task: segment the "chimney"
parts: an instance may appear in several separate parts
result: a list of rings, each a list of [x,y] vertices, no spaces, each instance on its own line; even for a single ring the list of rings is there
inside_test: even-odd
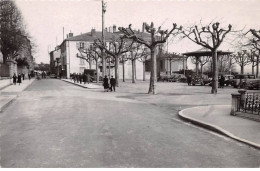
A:
[[[97,33],[96,32],[95,28],[92,28],[91,31],[91,36],[93,36]]]
[[[113,25],[113,33],[117,32],[116,31],[116,25]]]
[[[146,22],[143,22],[142,28],[142,32],[145,32],[145,28]]]
[[[69,39],[71,37],[73,37],[73,33],[69,33],[69,37],[68,35]]]

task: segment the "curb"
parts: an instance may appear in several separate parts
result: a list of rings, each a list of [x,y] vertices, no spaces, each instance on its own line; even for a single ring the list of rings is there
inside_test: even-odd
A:
[[[31,83],[26,86],[22,91],[18,93],[18,95],[16,95],[12,98],[5,104],[1,107],[0,108],[0,113],[1,113],[11,104],[13,104],[11,103],[15,101],[17,97],[19,97],[19,94],[28,88],[35,80],[35,78]]]
[[[83,88],[92,89],[101,89],[99,88],[93,88],[87,87],[83,85],[79,84],[76,84],[67,80],[62,79],[60,80],[71,84],[76,85]]]
[[[243,143],[251,146],[255,148],[260,150],[260,145],[256,143],[249,141],[245,139],[240,138],[227,131],[222,128],[215,125],[211,124],[201,121],[198,120],[187,116],[184,113],[185,110],[192,109],[200,107],[201,106],[197,106],[197,107],[188,108],[180,111],[178,112],[178,116],[182,119],[190,122],[201,127],[206,128],[213,131],[221,134],[226,136]]]

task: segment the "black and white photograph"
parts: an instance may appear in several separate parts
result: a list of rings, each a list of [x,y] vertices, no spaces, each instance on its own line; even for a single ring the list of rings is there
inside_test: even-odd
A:
[[[260,45],[260,1],[256,0],[48,0],[0,0],[0,168],[124,168],[161,168],[186,168],[190,169],[201,168],[260,168]]]

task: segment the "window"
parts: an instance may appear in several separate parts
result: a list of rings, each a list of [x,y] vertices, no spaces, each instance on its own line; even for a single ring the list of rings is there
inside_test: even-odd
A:
[[[80,48],[84,48],[84,42],[80,42]]]

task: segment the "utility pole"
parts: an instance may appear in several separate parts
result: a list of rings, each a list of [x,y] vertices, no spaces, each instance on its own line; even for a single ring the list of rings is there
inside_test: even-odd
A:
[[[104,30],[104,15],[106,11],[106,2],[105,4],[103,0],[102,1],[102,41],[104,44],[105,45],[106,45],[105,41]],[[106,74],[106,62],[105,55],[103,50],[101,50],[102,64],[102,77],[104,78]]]

